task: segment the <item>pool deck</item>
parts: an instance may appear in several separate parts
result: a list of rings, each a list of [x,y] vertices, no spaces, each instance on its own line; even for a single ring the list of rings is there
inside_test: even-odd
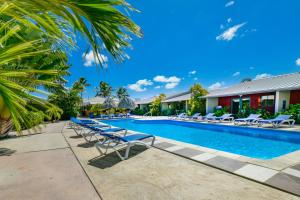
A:
[[[210,166],[215,167],[234,174],[259,182],[300,196],[300,150],[286,154],[282,156],[267,160],[256,159],[231,153],[200,146],[177,141],[160,137],[157,137],[155,147],[173,154],[181,156]],[[300,126],[298,125],[291,128],[286,126],[279,128],[279,130],[292,131],[299,131],[300,135]],[[160,120],[169,119],[166,117],[149,117],[145,118],[137,118],[141,120]],[[261,127],[252,126],[255,128],[262,129],[270,129],[271,126]],[[232,123],[219,123],[223,125],[236,126]],[[206,122],[197,122],[199,123],[208,123]],[[131,131],[133,133],[137,133],[139,132]],[[189,121],[191,122],[196,122],[196,121]],[[185,120],[185,122],[190,122]]]
[[[279,176],[276,174],[269,178],[270,174],[262,170],[238,163],[225,156],[217,156],[195,149],[190,146],[182,147],[162,138],[158,138],[154,148],[147,149],[140,147],[133,147],[128,160],[121,162],[113,152],[101,158],[92,144],[86,144],[83,138],[77,137],[74,131],[61,122],[47,125],[39,134],[0,140],[0,199],[82,199],[128,200],[137,199],[221,199],[265,199],[269,200],[280,199],[300,199],[299,197],[251,180],[242,177],[231,172],[239,170],[241,174],[250,172],[255,173],[260,172],[260,176],[267,178],[266,182],[283,183],[286,190],[295,187],[295,182],[299,184],[292,192],[299,189],[300,180],[297,176],[300,171],[300,166],[291,167],[287,174]],[[217,168],[213,165],[218,164]]]

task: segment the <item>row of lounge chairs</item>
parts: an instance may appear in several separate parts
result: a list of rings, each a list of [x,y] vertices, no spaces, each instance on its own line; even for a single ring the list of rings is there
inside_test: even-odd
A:
[[[108,150],[111,149],[119,156],[122,161],[128,158],[131,147],[135,145],[143,145],[147,147],[153,146],[155,140],[155,136],[150,134],[133,134],[127,135],[127,129],[119,128],[114,128],[108,125],[92,120],[82,120],[75,118],[71,118],[71,126],[74,130],[77,135],[83,137],[88,143],[92,141],[93,137],[97,141],[95,145],[96,149],[100,152],[100,156],[107,154]],[[151,144],[149,146],[146,142],[142,141],[148,138],[152,138]],[[120,150],[125,148],[125,155],[121,155]]]
[[[244,118],[234,119],[233,115],[231,114],[225,114],[219,117],[215,117],[214,113],[209,113],[205,116],[201,116],[200,113],[197,113],[192,116],[188,116],[184,113],[179,114],[179,115],[171,117],[171,119],[180,120],[193,120],[211,122],[232,122],[236,125],[244,124],[249,125],[256,125],[260,127],[261,127],[265,124],[270,124],[274,127],[276,128],[284,124],[286,124],[290,126],[290,127],[294,126],[296,120],[292,119],[291,120],[292,115],[278,115],[276,118],[272,119],[262,119],[260,114],[250,114],[248,117]]]
[[[89,115],[90,118],[105,119],[109,119],[124,118],[129,118],[131,116],[130,113],[122,114],[124,113],[119,113],[117,114],[104,114],[96,115],[96,116],[92,114]]]

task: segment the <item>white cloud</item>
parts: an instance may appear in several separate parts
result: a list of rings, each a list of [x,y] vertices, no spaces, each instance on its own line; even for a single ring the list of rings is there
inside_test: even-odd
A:
[[[253,67],[254,66],[248,68],[251,70],[256,69]]]
[[[233,77],[238,76],[240,75],[240,72],[235,72],[235,74],[234,72],[232,76],[235,76]]]
[[[167,83],[165,86],[166,89],[172,89],[176,87],[179,83],[177,82],[170,82],[172,83]]]
[[[197,71],[195,70],[192,71],[191,72],[190,70],[189,75],[193,75],[197,73]]]
[[[128,88],[137,92],[142,92],[147,90],[148,89],[144,86],[148,86],[153,85],[153,82],[151,80],[143,79],[142,80],[138,80],[137,82],[133,84],[129,84],[128,87]]]
[[[256,80],[261,79],[272,77],[272,75],[270,74],[265,73],[261,74],[257,74],[254,79]]]
[[[82,57],[84,62],[84,66],[89,67],[95,64],[99,64],[99,60],[95,57],[94,52],[92,50],[87,53],[88,54],[83,54]],[[108,57],[102,54],[98,54],[98,56],[102,65],[105,67],[107,67]]]
[[[181,79],[175,76],[166,77],[161,75],[157,75],[159,76],[155,76],[153,79],[155,82],[166,83],[165,88],[168,89],[172,89],[178,85],[180,83]]]
[[[223,33],[216,37],[216,40],[222,40],[229,41],[233,39],[236,35],[236,32],[242,27],[246,24],[246,22],[244,23],[238,24],[229,28],[223,32]]]
[[[199,79],[196,77],[193,79],[196,81]]]
[[[296,61],[296,65],[299,66],[300,66],[300,59],[299,57]]]
[[[235,2],[234,1],[230,1],[226,3],[225,6],[225,7],[229,7],[234,5]]]
[[[231,23],[232,22],[232,18],[228,18],[227,21],[227,23]]]
[[[222,23],[220,26],[220,29],[224,29],[225,27]]]
[[[217,82],[213,84],[208,87],[209,90],[214,90],[219,89],[224,86],[224,82]]]
[[[155,89],[160,89],[162,87],[160,86],[156,86]]]

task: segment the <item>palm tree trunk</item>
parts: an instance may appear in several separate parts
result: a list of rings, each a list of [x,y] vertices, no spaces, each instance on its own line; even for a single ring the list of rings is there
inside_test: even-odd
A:
[[[6,137],[11,129],[12,129],[13,125],[12,119],[10,118],[11,119],[3,120],[5,119],[0,119],[0,139]]]

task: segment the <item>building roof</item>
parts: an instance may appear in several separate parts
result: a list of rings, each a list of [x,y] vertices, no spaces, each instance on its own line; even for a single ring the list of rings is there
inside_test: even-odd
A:
[[[83,105],[92,105],[99,104],[103,104],[105,100],[105,98],[101,97],[93,97],[91,98],[83,99]],[[116,99],[113,100],[117,103],[118,103],[118,100]]]
[[[191,98],[191,93],[188,91],[189,92],[185,92],[170,96],[166,98],[164,98],[166,99],[162,101],[163,103],[176,102],[184,101],[192,99]]]
[[[143,105],[152,103],[156,97],[157,96],[155,96],[148,98],[139,100],[135,102],[137,105]]]
[[[298,72],[296,73],[288,74],[275,76],[267,78],[260,79],[249,81],[234,85],[233,86],[222,89],[214,90],[210,91],[208,95],[204,96],[207,97],[214,97],[233,96],[237,95],[250,94],[268,92],[272,92],[286,90],[300,89],[300,73]]]

